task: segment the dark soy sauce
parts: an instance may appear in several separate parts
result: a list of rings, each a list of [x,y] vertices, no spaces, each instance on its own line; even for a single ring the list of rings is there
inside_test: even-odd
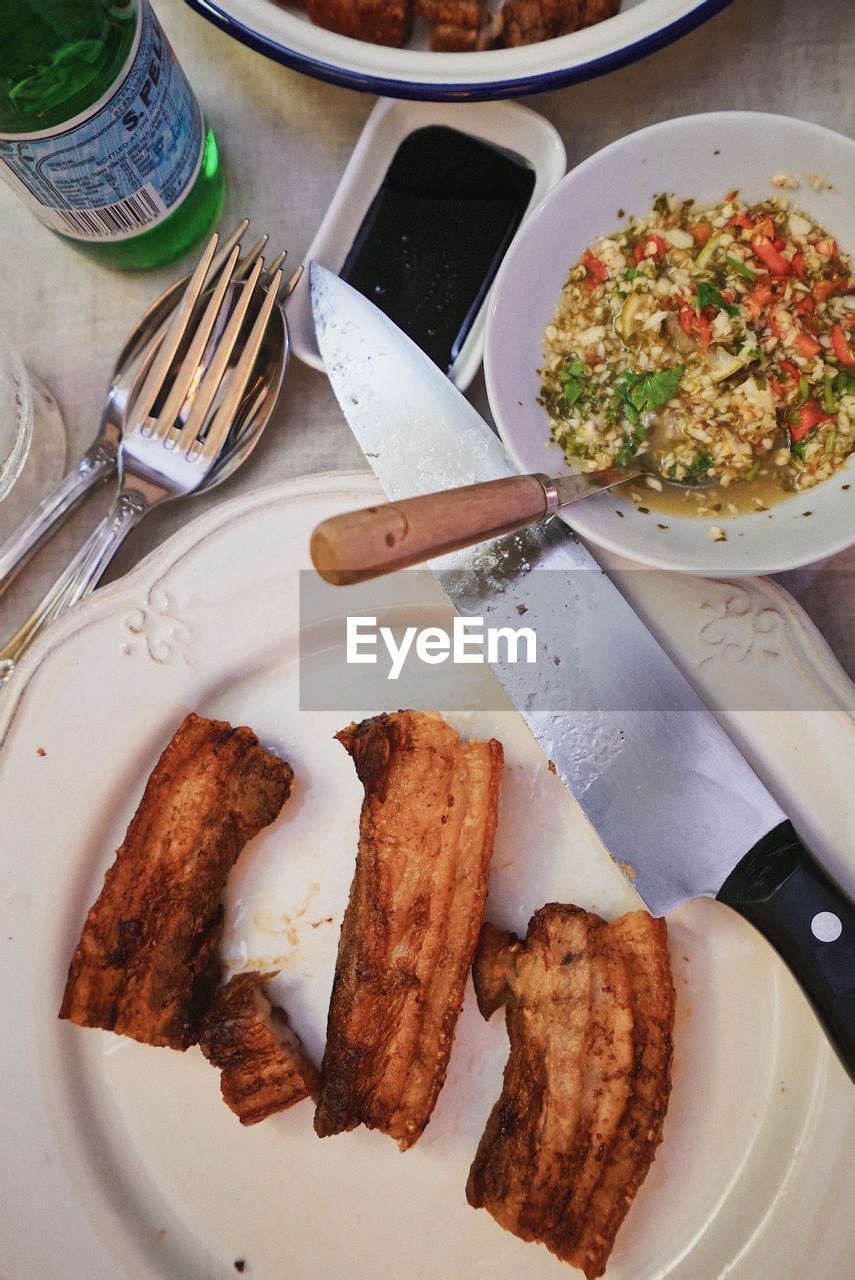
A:
[[[342,268],[341,276],[383,311],[445,371],[454,363],[528,205],[535,183],[534,171],[524,158],[445,126],[427,126],[412,133],[402,142],[364,219]]]

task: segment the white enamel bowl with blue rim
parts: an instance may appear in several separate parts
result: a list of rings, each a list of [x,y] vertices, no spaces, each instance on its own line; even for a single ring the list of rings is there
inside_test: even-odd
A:
[[[620,139],[573,169],[527,218],[500,268],[492,293],[486,328],[485,369],[489,400],[502,439],[521,472],[567,473],[561,449],[549,440],[550,426],[545,409],[538,402],[545,327],[551,320],[570,268],[595,238],[622,225],[619,209],[628,217],[648,215],[655,195],[662,191],[714,204],[735,188],[750,203],[782,194],[825,227],[846,253],[855,254],[855,142],[817,125],[760,112],[721,112],[668,120]],[[566,522],[587,540],[628,559],[651,566],[711,576],[779,572],[830,557],[855,542],[855,453],[835,476],[800,494],[788,495],[767,511],[706,519],[687,514],[642,514],[630,500],[614,492],[595,495],[568,508]],[[799,188],[783,191],[770,180],[781,173],[795,176]],[[822,188],[814,191],[804,174],[822,177]],[[726,541],[713,541],[711,527],[724,529]]]
[[[466,53],[435,53],[428,50],[418,31],[409,48],[394,49],[348,38],[313,25],[299,4],[277,4],[270,0],[187,0],[193,9],[235,38],[287,66],[326,81],[385,96],[439,100],[468,100],[510,97],[553,89],[611,71],[671,43],[725,7],[731,0],[624,0],[618,15],[582,31],[526,47]]]

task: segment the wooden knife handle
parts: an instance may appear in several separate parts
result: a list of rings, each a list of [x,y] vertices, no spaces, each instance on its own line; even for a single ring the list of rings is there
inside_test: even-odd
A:
[[[547,478],[533,475],[511,477],[371,507],[325,520],[314,529],[310,546],[312,561],[319,574],[332,585],[348,585],[390,573],[527,526],[544,518],[547,513]]]
[[[717,896],[751,922],[775,948],[797,978],[820,1019],[847,1072],[855,1081],[855,904],[816,861],[801,842],[790,822],[786,820],[767,835],[743,858],[725,882]]]

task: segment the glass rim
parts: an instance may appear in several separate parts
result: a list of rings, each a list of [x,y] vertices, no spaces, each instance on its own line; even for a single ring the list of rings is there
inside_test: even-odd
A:
[[[4,330],[0,327],[0,369],[5,364],[14,387],[16,400],[20,397],[20,408],[16,415],[15,429],[8,452],[0,453],[0,502],[4,499],[20,476],[28,456],[33,434],[34,420],[34,400],[32,383],[27,370],[16,348]]]

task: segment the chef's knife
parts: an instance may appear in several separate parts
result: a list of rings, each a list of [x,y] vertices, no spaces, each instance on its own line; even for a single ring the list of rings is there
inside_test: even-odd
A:
[[[499,661],[491,666],[551,762],[650,911],[659,916],[696,895],[717,897],[751,921],[781,954],[803,986],[851,1077],[855,1078],[855,905],[806,850],[788,819],[739,751],[589,552],[560,521],[553,520],[481,546],[459,551],[432,564],[457,611],[465,616],[489,617],[491,626],[517,626],[521,613],[535,630],[545,662],[532,666]],[[514,475],[516,470],[493,432],[451,382],[387,317],[349,286],[314,262],[311,267],[312,304],[320,353],[342,410],[390,500]]]

